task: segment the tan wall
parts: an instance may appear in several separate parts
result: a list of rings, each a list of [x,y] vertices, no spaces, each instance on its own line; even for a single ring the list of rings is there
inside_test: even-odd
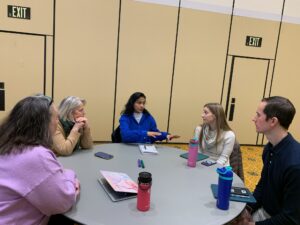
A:
[[[229,54],[236,55],[240,55],[244,56],[253,57],[267,58],[274,59],[277,40],[279,28],[279,22],[275,21],[271,21],[263,20],[238,16],[234,16],[232,23],[232,31],[230,39],[230,49]],[[259,37],[263,38],[262,42],[262,46],[260,48],[256,47],[250,47],[245,45],[246,41],[246,37],[247,35]]]
[[[221,101],[225,107],[229,85],[233,57],[242,56],[250,60],[237,59],[232,75],[233,79],[232,93],[247,101],[251,101],[251,108],[236,105],[236,115],[247,115],[247,118],[236,118],[238,122],[234,127],[240,139],[249,144],[257,142],[248,139],[247,130],[251,129],[251,110],[255,114],[255,105],[263,95],[268,96],[271,87],[271,93],[290,97],[298,109],[300,105],[297,91],[299,64],[297,60],[300,52],[299,38],[300,34],[300,25],[283,23],[276,62],[275,57],[279,26],[279,22],[238,16],[233,16],[229,45],[230,15],[182,8],[180,16],[174,75],[172,84],[173,62],[174,58],[178,7],[144,3],[132,0],[123,0],[121,7],[119,42],[118,37],[119,1],[97,0],[86,1],[80,0],[56,1],[55,16],[55,27],[53,27],[53,13],[54,0],[40,1],[35,0],[27,1],[0,1],[0,82],[5,82],[6,102],[6,111],[0,113],[0,119],[4,117],[14,104],[22,97],[39,92],[43,92],[45,81],[45,93],[51,96],[54,89],[54,99],[57,105],[64,96],[73,95],[85,98],[88,102],[86,109],[95,141],[109,141],[114,122],[117,126],[120,113],[130,94],[136,91],[143,91],[147,97],[147,107],[157,120],[158,127],[162,130],[167,129],[169,119],[169,131],[181,135],[179,142],[187,142],[192,136],[194,127],[201,122],[202,107],[206,102]],[[31,7],[32,20],[11,19],[7,17],[7,4]],[[262,48],[245,47],[246,35],[263,37]],[[300,116],[297,114],[291,129],[295,136],[300,138],[298,125]],[[257,58],[265,58],[264,65],[256,61]],[[246,92],[248,78],[253,84]],[[275,70],[272,87],[271,83],[274,65]],[[257,80],[249,76],[260,74]],[[238,74],[244,75],[247,79],[241,79]],[[171,86],[174,90],[171,97]],[[269,62],[267,70],[265,62]],[[245,123],[250,128],[245,129]],[[256,137],[254,132],[251,136]],[[265,74],[261,71],[266,70]]]
[[[176,27],[177,10],[173,7],[156,5],[139,3],[131,0],[124,0],[123,4],[121,22],[120,39],[119,68],[116,107],[116,124],[118,124],[120,113],[131,94],[137,91],[145,93],[147,100],[147,107],[150,112],[155,118],[159,129],[166,132],[167,126],[171,81],[175,41]]]
[[[56,23],[55,62],[54,96],[57,104],[65,97],[72,95],[78,96],[87,99],[86,112],[90,122],[94,140],[110,140],[110,135],[112,131],[115,83],[115,72],[117,37],[118,11],[118,1],[95,0],[91,1],[87,5],[85,1],[78,1],[75,5],[73,0],[66,1],[57,1]]]
[[[178,141],[186,142],[193,137],[193,132],[196,126],[202,122],[201,116],[203,105],[208,102],[219,102],[221,97],[222,86],[224,67],[224,63],[226,55],[228,37],[230,21],[230,16],[223,14],[211,13],[188,9],[182,9],[181,14],[180,26],[178,40],[176,63],[173,88],[172,102],[172,106],[170,118],[170,132],[178,133],[181,137]]]
[[[229,58],[226,70],[226,75],[222,103],[225,109],[227,108],[227,119],[230,120],[230,106],[234,105],[233,118],[229,122],[230,125],[235,132],[240,143],[255,144],[262,144],[262,135],[257,136],[252,120],[255,113],[258,102],[264,97],[268,96],[270,89],[270,79],[271,81],[275,57],[280,22],[264,20],[239,16],[234,16],[232,22],[232,27],[229,46]],[[262,37],[262,43],[261,47],[246,46],[246,36]],[[231,102],[234,99],[235,101],[232,105]]]
[[[273,82],[271,95],[280,95],[288,97],[292,101],[296,108],[296,115],[292,124],[290,128],[290,131],[299,141],[300,137],[300,126],[299,128],[300,120],[300,104],[299,89],[300,77],[299,75],[300,67],[299,63],[300,47],[299,39],[300,35],[300,25],[290,24],[285,23],[282,26],[281,36],[279,44],[276,66],[275,67],[274,81]]]
[[[17,35],[8,33],[0,33],[0,66],[1,70],[0,74],[0,82],[4,82],[5,97],[5,111],[0,111],[0,120],[2,120],[13,107],[15,103],[25,96],[43,92],[44,78],[44,56],[44,38],[38,36],[20,35],[22,34]]]
[[[53,0],[42,0],[44,1],[36,0],[25,1],[23,0],[2,0],[0,3],[0,29],[3,30],[23,32],[30,33],[34,33],[52,35],[53,31]],[[7,5],[12,5],[16,6],[29,7],[31,10],[31,19],[29,20],[11,18],[7,17]]]

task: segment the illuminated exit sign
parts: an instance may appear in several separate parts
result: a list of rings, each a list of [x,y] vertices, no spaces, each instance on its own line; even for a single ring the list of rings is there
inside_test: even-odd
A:
[[[8,14],[8,17],[22,19],[26,19],[30,20],[31,18],[31,9],[29,7],[17,6],[12,5],[8,5],[7,9],[8,11],[7,10]]]
[[[255,47],[261,47],[262,43],[262,37],[246,36],[246,46]]]

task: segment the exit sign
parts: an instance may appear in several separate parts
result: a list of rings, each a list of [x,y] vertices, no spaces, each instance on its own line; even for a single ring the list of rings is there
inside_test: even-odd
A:
[[[29,7],[17,6],[12,5],[8,5],[7,9],[8,13],[8,17],[22,19],[26,19],[30,20],[31,18],[31,9]]]
[[[262,43],[262,37],[246,36],[246,46],[257,47],[261,47]]]

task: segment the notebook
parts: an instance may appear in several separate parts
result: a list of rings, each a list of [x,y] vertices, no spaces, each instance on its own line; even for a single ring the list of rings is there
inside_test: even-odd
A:
[[[198,153],[197,161],[199,161],[203,160],[207,158],[208,158],[210,157],[201,153]],[[188,157],[188,153],[183,153],[185,154],[181,154],[180,157],[187,159]]]
[[[254,197],[251,192],[247,188],[243,187],[235,187],[233,186],[231,190],[230,201],[235,201],[249,203],[256,203],[256,201]],[[211,184],[211,189],[214,196],[214,198],[216,198],[217,200],[218,190],[218,185],[216,184]]]
[[[133,198],[137,196],[137,191],[138,187],[137,185],[127,174],[118,172],[105,171],[101,170],[100,172],[102,176],[98,180],[101,185],[107,194],[113,202],[115,202],[128,199]]]
[[[139,148],[142,154],[158,154],[158,152],[155,146],[154,145],[144,144],[139,144]]]

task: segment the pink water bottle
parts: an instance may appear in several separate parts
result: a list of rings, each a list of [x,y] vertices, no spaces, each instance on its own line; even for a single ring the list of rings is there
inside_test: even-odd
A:
[[[198,156],[198,142],[199,144],[198,140],[195,139],[191,139],[189,144],[188,155],[188,160],[187,165],[190,167],[196,167],[196,164]]]
[[[150,198],[152,181],[152,177],[151,173],[147,172],[140,172],[139,174],[138,181],[138,185],[137,204],[137,209],[141,211],[145,211],[149,210],[150,206]]]

